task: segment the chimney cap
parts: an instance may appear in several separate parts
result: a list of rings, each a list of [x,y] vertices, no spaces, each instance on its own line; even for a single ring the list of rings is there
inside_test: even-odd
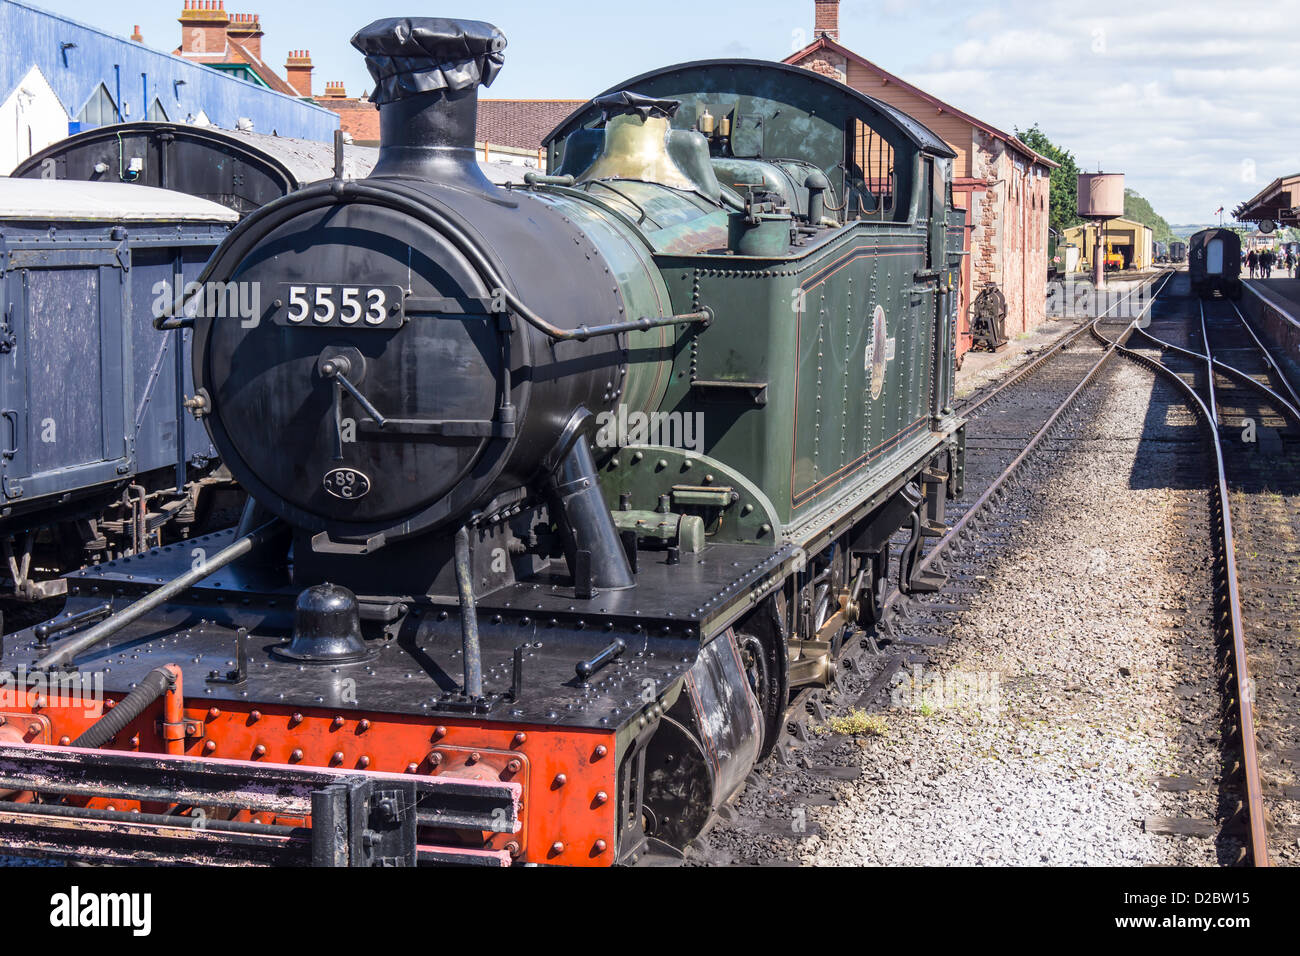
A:
[[[352,45],[365,55],[367,68],[377,84],[369,99],[380,105],[418,94],[447,90],[458,90],[491,85],[504,63],[505,36],[496,26],[482,21],[419,17],[413,18],[391,18],[374,21],[353,35]]]
[[[673,117],[681,105],[681,100],[646,97],[629,90],[621,90],[616,92],[595,98],[592,103],[602,109],[606,119],[617,115],[638,114],[643,120],[653,116],[667,118]]]

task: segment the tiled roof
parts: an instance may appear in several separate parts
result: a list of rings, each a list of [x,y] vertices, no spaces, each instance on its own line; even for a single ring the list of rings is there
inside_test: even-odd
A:
[[[227,41],[229,48],[227,62],[247,62],[253,70],[271,89],[284,94],[296,97],[302,95],[282,78],[263,61],[251,53],[245,46],[228,36]]]
[[[246,64],[271,90],[297,98],[302,95],[276,73],[272,68],[237,41],[227,36],[225,49],[219,53],[203,53],[197,54],[178,48],[174,50],[173,54],[199,64],[228,63]]]
[[[479,99],[476,141],[492,145],[539,150],[546,135],[586,101],[582,100],[556,99],[544,100]]]

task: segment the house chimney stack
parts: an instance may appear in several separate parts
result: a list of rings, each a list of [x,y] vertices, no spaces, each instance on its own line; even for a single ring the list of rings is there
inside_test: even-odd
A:
[[[814,0],[814,37],[825,36],[834,41],[838,41],[839,35],[838,18],[839,0]]]
[[[130,38],[133,41],[139,43],[143,43],[143,37],[140,31],[139,25],[135,25],[133,32]]]
[[[308,98],[312,96],[312,77],[313,67],[309,50],[295,50],[290,52],[285,64],[286,80],[298,93],[300,97]]]
[[[181,53],[185,56],[222,55],[226,48],[226,33],[231,19],[224,9],[224,0],[184,0],[184,8],[179,21],[182,27]]]
[[[235,13],[230,15],[231,19],[228,28],[228,36],[239,43],[251,54],[259,60],[263,59],[261,45],[263,33],[260,23],[260,14]]]

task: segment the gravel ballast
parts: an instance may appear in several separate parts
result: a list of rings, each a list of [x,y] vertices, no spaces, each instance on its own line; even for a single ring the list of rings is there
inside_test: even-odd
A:
[[[981,547],[954,563],[961,599],[939,594],[913,608],[897,635],[906,653],[873,710],[884,723],[864,729],[836,721],[866,680],[837,698],[825,721],[810,721],[821,733],[791,767],[769,761],[704,842],[710,861],[820,865],[1075,865],[1218,864],[1231,861],[1239,845],[1220,834],[1222,758],[1218,733],[1220,695],[1213,681],[1214,639],[1211,623],[1212,559],[1208,493],[1198,479],[1204,449],[1191,414],[1147,371],[1116,358],[1050,442],[1044,462],[1013,487],[999,512],[1017,519],[980,535]],[[1170,828],[1204,835],[1170,835]]]

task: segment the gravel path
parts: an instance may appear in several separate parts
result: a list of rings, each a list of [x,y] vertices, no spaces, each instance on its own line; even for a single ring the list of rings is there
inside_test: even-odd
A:
[[[1063,458],[1016,486],[1001,510],[1025,517],[1005,532],[1005,544],[960,562],[954,584],[963,600],[941,594],[916,608],[900,629],[899,643],[912,648],[879,700],[884,733],[848,732],[829,714],[823,733],[791,769],[772,762],[761,768],[730,817],[707,835],[705,853],[714,861],[843,865],[849,864],[1204,864],[1227,862],[1239,851],[1235,841],[1218,838],[1215,818],[1232,795],[1219,793],[1218,710],[1221,700],[1211,677],[1214,652],[1208,605],[1211,583],[1207,493],[1202,488],[1169,487],[1169,478],[1204,460],[1193,419],[1148,372],[1116,359],[1055,442],[1068,447]],[[1211,836],[1171,836],[1158,832],[1167,818],[1199,820]],[[857,688],[837,700],[854,700]]]

